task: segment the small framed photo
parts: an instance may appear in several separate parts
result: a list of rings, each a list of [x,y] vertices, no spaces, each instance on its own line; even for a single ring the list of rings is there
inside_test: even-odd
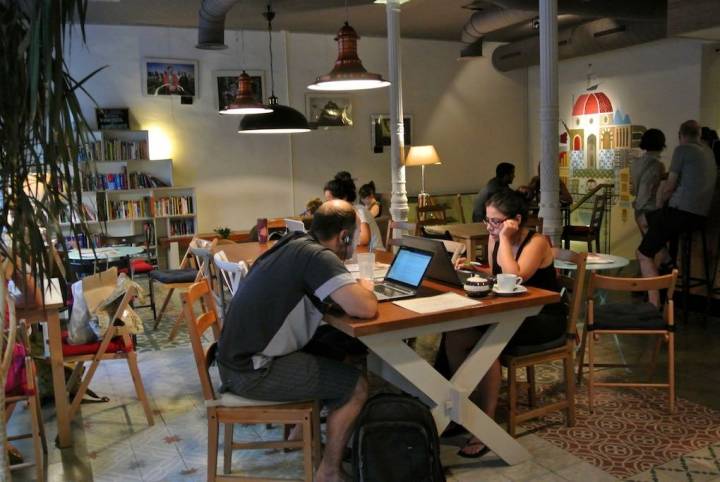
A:
[[[371,114],[371,132],[372,148],[374,153],[382,153],[385,146],[390,146],[391,140],[390,118],[389,114]],[[404,135],[404,144],[408,146],[412,145],[412,130],[413,124],[411,115],[403,115]]]
[[[320,128],[349,127],[353,125],[352,99],[346,95],[328,95],[306,94],[306,114],[311,128]]]
[[[198,61],[190,60],[164,59],[147,58],[144,59],[143,80],[143,91],[144,95],[153,96],[173,96],[194,97],[198,96]]]
[[[97,125],[99,130],[110,129],[117,129],[126,130],[130,128],[129,115],[129,108],[95,108]]]
[[[219,70],[214,73],[217,89],[216,94],[218,111],[224,110],[227,105],[230,104],[237,94],[238,86],[238,78],[241,74],[243,70]],[[258,70],[244,70],[251,77],[253,93],[258,102],[264,103],[265,83],[264,71]]]

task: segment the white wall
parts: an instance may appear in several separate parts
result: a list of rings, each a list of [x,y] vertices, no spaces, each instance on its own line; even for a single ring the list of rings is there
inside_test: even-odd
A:
[[[299,212],[309,198],[322,195],[322,185],[338,170],[348,170],[363,183],[374,178],[380,191],[390,191],[389,153],[373,154],[371,146],[370,113],[388,114],[388,89],[352,94],[355,123],[353,127],[289,136],[257,136],[236,134],[239,118],[218,116],[213,71],[233,69],[265,70],[269,90],[267,39],[266,32],[226,32],[227,51],[207,51],[195,49],[197,30],[172,28],[88,26],[88,45],[84,48],[76,37],[70,59],[71,72],[79,79],[100,65],[110,66],[87,83],[87,88],[101,107],[129,107],[135,128],[151,129],[151,147],[167,138],[169,155],[174,159],[176,184],[196,186],[200,231],[209,231],[220,225],[247,230],[258,216],[279,217]],[[405,113],[413,116],[414,144],[435,144],[445,164],[426,168],[426,183],[430,193],[474,192],[493,175],[496,163],[507,160],[517,162],[519,179],[525,178],[526,126],[525,71],[504,74],[495,71],[490,64],[491,45],[486,50],[487,56],[464,64],[455,60],[460,48],[459,43],[417,40],[402,41],[403,80]],[[304,112],[306,87],[317,75],[329,71],[337,55],[332,35],[281,33],[274,34],[275,90],[282,103],[291,105]],[[193,105],[181,105],[178,98],[142,96],[141,67],[143,57],[195,59],[199,62],[199,94]],[[367,69],[387,76],[386,39],[365,37],[359,41],[359,52]],[[420,182],[419,169],[408,169],[408,192],[417,193]],[[86,100],[83,109],[94,126],[94,105]]]
[[[585,57],[569,59],[559,63],[559,117],[569,123],[574,100],[587,88],[588,64],[592,64],[592,70],[600,82],[599,90],[608,95],[615,109],[619,108],[631,117],[632,123],[661,129],[666,136],[668,146],[663,155],[663,161],[668,165],[673,150],[677,143],[677,129],[684,120],[700,118],[702,46],[700,41],[685,39],[667,39]],[[614,205],[612,224],[612,253],[634,257],[634,252],[640,241],[640,236],[635,224],[632,208],[627,209],[626,213]],[[539,127],[539,75],[537,66],[528,70],[528,115],[529,141],[531,169],[535,169],[540,150]]]

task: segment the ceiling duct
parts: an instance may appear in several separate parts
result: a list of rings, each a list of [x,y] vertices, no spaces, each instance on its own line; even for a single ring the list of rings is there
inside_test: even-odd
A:
[[[604,18],[597,20],[591,21],[578,26],[564,29],[558,32],[558,56],[560,60],[592,54],[621,48],[665,38],[666,34],[666,23],[662,21],[655,22],[641,21],[621,21],[614,19]],[[500,71],[505,72],[539,64],[539,36],[519,40],[510,44],[500,46],[493,52],[492,61],[495,68]]]
[[[651,20],[665,20],[667,13],[667,0],[558,0],[558,14],[569,14],[592,18],[612,17],[616,19],[644,21]],[[538,0],[492,0],[495,5],[505,9],[538,10]]]
[[[209,50],[220,50],[228,48],[224,42],[225,20],[227,14],[230,10],[240,0],[203,0],[198,13],[199,18],[198,27],[198,42],[195,48]]]

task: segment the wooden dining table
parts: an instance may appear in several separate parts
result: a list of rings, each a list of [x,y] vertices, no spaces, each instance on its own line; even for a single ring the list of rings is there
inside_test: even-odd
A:
[[[21,299],[16,305],[16,315],[18,320],[23,319],[28,323],[35,323],[46,322],[47,328],[47,336],[52,377],[55,407],[58,430],[58,448],[66,448],[72,445],[72,437],[69,413],[69,403],[65,377],[64,360],[62,346],[62,339],[59,312],[64,306],[61,292],[59,279],[54,278],[46,281],[44,300],[39,296],[27,302]]]
[[[344,315],[326,315],[324,320],[342,332],[363,342],[369,349],[368,368],[399,388],[422,399],[430,408],[440,434],[452,420],[465,427],[508,464],[518,464],[530,458],[529,452],[472,402],[469,397],[526,317],[536,315],[544,305],[561,301],[558,293],[528,287],[527,293],[511,297],[489,297],[481,299],[479,305],[424,314],[416,313],[391,302],[379,302],[377,315],[371,319],[359,319]],[[488,329],[451,379],[445,378],[426,360],[405,343],[405,339],[474,327],[487,325]],[[252,261],[270,247],[256,243],[244,243],[237,246],[222,247],[230,261]],[[464,296],[464,291],[439,282],[424,280],[423,287],[437,294],[453,292]],[[377,251],[375,260],[385,263],[392,262],[392,253]]]
[[[423,227],[426,231],[433,234],[442,235],[449,232],[453,240],[465,244],[466,248],[466,252],[471,259],[474,259],[477,248],[480,244],[485,247],[484,252],[486,252],[488,243],[489,235],[485,223],[461,223],[457,224],[431,225]]]

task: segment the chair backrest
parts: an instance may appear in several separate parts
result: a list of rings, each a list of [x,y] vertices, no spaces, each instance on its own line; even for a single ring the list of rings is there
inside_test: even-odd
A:
[[[404,221],[397,221],[389,220],[388,224],[387,235],[385,246],[387,250],[388,249],[393,246],[397,246],[401,245],[394,235],[396,230],[403,231],[414,235],[416,232],[417,224]]]
[[[446,213],[447,207],[443,204],[430,204],[423,206],[416,206],[416,218],[419,223],[423,222],[427,223],[444,224],[446,223]]]
[[[213,293],[206,278],[188,287],[187,291],[181,294],[183,301],[184,317],[188,325],[189,335],[205,400],[215,400],[215,395],[209,373],[209,367],[216,349],[216,343],[219,338],[221,329]],[[202,344],[202,336],[209,330],[213,331],[214,341],[206,351]],[[200,299],[204,304],[204,311],[196,318],[194,307]]]
[[[602,191],[595,195],[594,203],[589,227],[599,230],[602,224],[603,219],[606,208],[608,198],[608,194],[606,190],[602,190]]]
[[[677,280],[679,270],[675,269],[671,274],[661,276],[645,278],[635,278],[615,277],[600,275],[593,273],[590,277],[588,289],[588,305],[592,306],[594,294],[596,290],[616,291],[628,291],[630,292],[660,290],[667,289],[667,302],[665,305],[665,317],[666,321],[669,325],[673,325],[673,312],[674,308],[673,299],[673,295]]]
[[[575,264],[577,269],[572,270],[574,276],[570,276],[566,274],[559,274],[558,278],[561,285],[569,292],[568,325],[567,332],[573,335],[577,333],[577,324],[582,306],[584,294],[583,292],[586,274],[586,269],[587,253],[578,253],[571,251],[557,248],[553,248],[554,258],[560,260]]]
[[[218,251],[214,256],[213,259],[225,287],[230,291],[231,295],[235,294],[242,280],[247,274],[249,270],[247,264],[243,261],[236,263],[228,261],[226,254],[222,251]]]
[[[212,249],[217,243],[217,239],[210,241],[199,238],[193,238],[190,242],[186,253],[180,266],[180,269],[192,267],[198,270],[199,274],[204,277],[209,276],[210,262],[212,255]]]
[[[305,225],[302,221],[293,219],[284,219],[286,228],[287,228],[288,232],[298,232],[305,233],[306,231]]]
[[[460,223],[465,224],[466,223],[466,219],[464,210],[462,202],[462,196],[459,192],[457,195],[456,193],[456,204],[458,212]]]

